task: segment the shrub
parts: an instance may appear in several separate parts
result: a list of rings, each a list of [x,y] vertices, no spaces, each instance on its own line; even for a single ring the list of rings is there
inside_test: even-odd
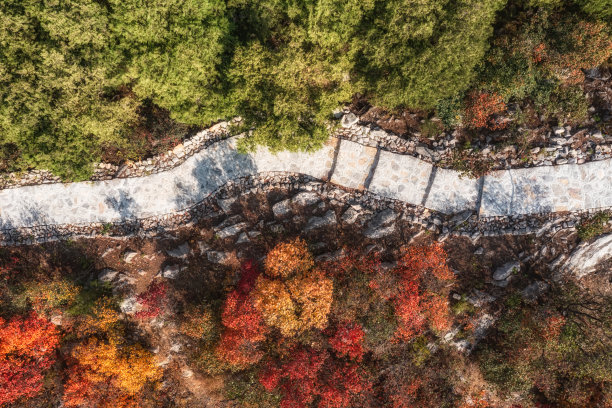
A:
[[[499,115],[506,111],[506,105],[501,96],[495,93],[491,94],[483,92],[472,92],[469,96],[466,104],[464,120],[464,124],[469,127],[477,129],[486,128],[490,130],[499,130],[505,128],[508,124],[499,119]]]
[[[586,220],[582,221],[577,227],[577,231],[579,236],[581,240],[586,241],[590,240],[595,237],[602,234],[605,226],[610,219],[610,215],[603,212],[601,212],[594,215]]]
[[[152,283],[145,291],[137,296],[137,301],[142,305],[142,309],[135,314],[135,317],[139,319],[153,319],[159,316],[162,312],[168,300],[167,295],[168,288],[166,283],[158,281]]]

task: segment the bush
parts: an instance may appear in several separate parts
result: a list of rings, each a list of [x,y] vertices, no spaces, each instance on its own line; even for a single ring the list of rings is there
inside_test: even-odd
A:
[[[607,223],[610,219],[610,215],[604,212],[600,212],[590,217],[586,220],[582,221],[577,227],[578,236],[584,241],[588,241],[599,235],[600,235],[604,232],[604,228]]]

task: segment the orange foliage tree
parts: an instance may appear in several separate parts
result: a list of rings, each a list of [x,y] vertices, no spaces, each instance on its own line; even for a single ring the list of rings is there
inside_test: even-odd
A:
[[[66,406],[93,406],[100,403],[99,401],[113,401],[121,406],[130,406],[136,395],[150,382],[158,381],[162,375],[162,370],[155,364],[153,355],[138,345],[121,347],[112,340],[107,343],[95,338],[91,338],[73,348],[72,355],[74,360],[71,365],[70,374],[65,387],[64,401]]]
[[[566,85],[578,84],[584,80],[583,70],[597,67],[612,57],[612,38],[605,23],[599,23],[583,21],[573,22],[557,22],[554,29],[563,36],[564,47],[560,49],[553,49],[543,58],[543,63]]]
[[[7,322],[0,317],[0,406],[14,402],[21,398],[29,398],[40,392],[43,386],[44,373],[55,363],[55,351],[59,344],[59,334],[54,325],[34,313],[26,317],[16,317]]]
[[[454,276],[446,262],[447,256],[441,244],[437,243],[427,246],[416,246],[407,248],[394,271],[399,275],[398,290],[393,301],[397,318],[399,322],[397,334],[398,338],[405,340],[410,340],[423,331],[426,322],[430,321],[433,327],[438,330],[445,330],[450,324],[447,300],[432,294],[423,294],[422,287],[423,280],[433,278],[438,281],[454,281]]]
[[[339,357],[347,357],[358,362],[362,360],[365,351],[364,346],[364,340],[365,334],[361,325],[344,321],[337,329],[333,337],[332,336],[329,340],[330,345]]]
[[[327,318],[332,304],[333,281],[322,272],[313,268],[314,264],[313,260],[304,241],[298,239],[291,242],[279,244],[269,252],[265,262],[265,276],[261,275],[257,278],[252,296],[255,307],[260,311],[266,323],[270,326],[278,328],[283,336],[293,336],[301,332],[312,328],[323,329],[327,326]]]

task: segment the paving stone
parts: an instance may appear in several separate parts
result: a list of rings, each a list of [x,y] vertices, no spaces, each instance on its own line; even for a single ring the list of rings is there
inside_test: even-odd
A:
[[[364,184],[370,172],[376,153],[376,148],[355,143],[343,141],[340,144],[340,148],[335,169],[330,182],[349,188],[360,189],[364,187]]]

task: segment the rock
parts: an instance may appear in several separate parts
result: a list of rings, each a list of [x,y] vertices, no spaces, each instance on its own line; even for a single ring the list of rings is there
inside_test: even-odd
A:
[[[248,233],[242,232],[238,238],[238,240],[236,241],[236,245],[237,244],[247,243],[251,241],[250,240],[247,234]]]
[[[52,316],[50,320],[51,323],[56,326],[61,326],[63,322],[63,317],[61,314],[57,314],[57,315]]]
[[[320,202],[320,197],[317,193],[311,192],[301,192],[293,197],[291,200],[292,203],[298,206],[305,207]]]
[[[584,242],[575,249],[562,267],[562,272],[573,273],[577,278],[581,278],[598,270],[598,265],[612,259],[612,233],[601,236],[592,242]]]
[[[334,252],[331,252],[320,255],[315,258],[315,261],[318,262],[334,261],[339,259],[343,257],[345,253],[343,249],[340,249]]]
[[[247,232],[249,238],[255,238],[262,235],[260,231],[259,231],[253,230],[255,231],[251,231]]]
[[[118,273],[118,272],[112,269],[108,268],[102,270],[98,276],[98,280],[102,282],[111,282],[117,277]]]
[[[341,123],[343,127],[347,128],[352,126],[357,123],[359,119],[355,114],[351,113],[346,113],[342,118]]]
[[[193,377],[194,374],[193,371],[188,368],[183,368],[182,371],[182,376],[185,378],[189,378]]]
[[[182,259],[188,258],[187,257],[190,252],[190,248],[188,244],[186,243],[185,243],[171,250],[167,250],[166,253],[171,257]]]
[[[274,214],[274,216],[278,218],[282,218],[286,216],[290,213],[291,213],[290,199],[286,199],[286,200],[281,201],[273,205],[272,210]]]
[[[207,254],[207,258],[209,262],[219,264],[223,264],[227,262],[229,258],[229,254],[225,252],[219,251],[208,251]]]
[[[131,251],[126,251],[123,255],[123,259],[125,263],[130,264],[137,255],[137,252]]]
[[[222,199],[217,199],[217,203],[222,210],[226,213],[230,213],[231,212],[231,208],[235,202],[236,202],[238,197],[232,197],[234,198]]]
[[[480,247],[478,248],[474,251],[474,255],[480,255],[484,254],[484,248]]]
[[[101,257],[104,258],[109,255],[109,254],[115,250],[115,248],[114,248],[110,247],[112,248],[108,248],[102,253]]]
[[[203,254],[210,249],[210,247],[206,242],[202,241],[198,241],[197,244],[200,254]]]
[[[485,292],[475,289],[474,289],[470,296],[466,297],[466,301],[471,304],[475,307],[481,307],[486,304],[490,303],[496,300],[495,297]]]
[[[375,239],[383,237],[392,234],[395,230],[395,224],[390,224],[400,216],[396,212],[391,209],[386,209],[377,214],[372,220],[368,223],[366,231],[364,233],[365,236],[371,239]]]
[[[440,156],[438,153],[424,146],[417,146],[416,148],[416,152],[420,155],[424,157],[430,158],[431,160],[435,161],[439,160]]]
[[[136,297],[129,297],[125,299],[120,303],[120,309],[123,313],[130,314],[135,313],[139,306],[139,304],[136,298]]]
[[[353,205],[347,209],[342,216],[342,221],[348,224],[353,224],[358,221],[358,220],[363,213],[363,207],[360,205]]]
[[[505,264],[497,268],[493,274],[493,279],[497,281],[501,281],[505,280],[513,274],[511,273],[520,271],[520,261],[513,261]]]
[[[163,270],[161,274],[164,278],[171,279],[175,279],[181,271],[181,267],[178,265],[167,265]]]
[[[466,210],[464,211],[456,214],[451,218],[450,223],[453,225],[459,225],[466,221],[472,216],[473,212],[472,210]]]
[[[391,225],[375,228],[369,228],[365,231],[364,232],[364,236],[371,239],[377,239],[393,234],[395,231],[395,226],[396,225],[392,224]]]
[[[483,339],[488,329],[492,326],[495,321],[494,317],[490,315],[485,313],[473,323],[474,329],[474,335],[476,342]]]
[[[223,229],[216,234],[217,238],[222,239],[223,239],[237,235],[238,233],[243,231],[247,227],[247,223],[242,222],[231,226],[229,226]]]
[[[311,217],[308,222],[304,229],[305,232],[309,232],[318,229],[336,224],[337,220],[335,214],[333,210],[329,210],[321,217]]]
[[[540,281],[531,284],[521,291],[521,295],[526,301],[531,302],[535,302],[544,292],[548,290],[549,286],[547,283]]]
[[[554,127],[553,130],[556,135],[563,135],[565,132],[565,128],[561,127]]]

